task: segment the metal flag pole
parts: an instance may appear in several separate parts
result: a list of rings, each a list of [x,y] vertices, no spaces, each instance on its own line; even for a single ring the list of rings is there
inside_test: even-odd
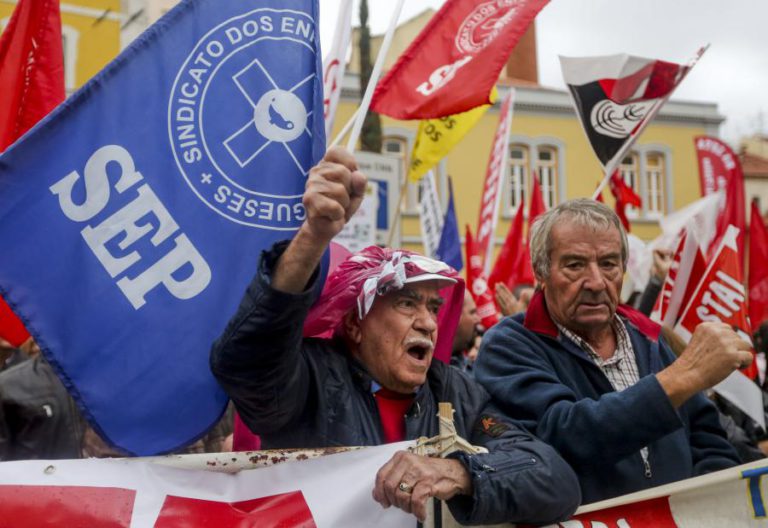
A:
[[[383,68],[384,61],[389,49],[405,0],[399,0],[392,14],[387,32],[384,37],[368,84],[362,101],[357,113],[352,130],[347,143],[347,148],[350,152],[354,151],[356,145],[367,113],[373,96],[374,89],[377,84]]]

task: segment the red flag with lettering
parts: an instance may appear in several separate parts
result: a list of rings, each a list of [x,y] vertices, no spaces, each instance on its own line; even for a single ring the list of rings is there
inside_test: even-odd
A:
[[[748,317],[746,302],[746,291],[742,282],[741,257],[737,248],[738,227],[729,226],[713,258],[702,276],[690,301],[684,310],[675,330],[685,341],[689,341],[696,327],[703,322],[723,322],[734,328],[739,336],[751,345],[752,332]],[[761,426],[765,425],[761,391],[753,381],[757,376],[757,366],[754,360],[750,366],[734,373],[716,386],[715,390],[736,405]]]
[[[466,237],[465,241],[467,285],[477,307],[477,312],[481,320],[482,325],[487,329],[496,324],[499,319],[492,293],[488,286],[482,264],[482,259],[478,253],[469,225],[466,225]]]
[[[374,94],[371,109],[397,119],[427,119],[460,113],[490,102],[489,95],[513,49],[537,14],[550,0],[492,0],[481,2],[474,0],[447,0],[379,83]]]
[[[527,232],[528,234],[526,238],[530,240],[530,227],[539,215],[543,214],[547,209],[541,193],[541,189],[539,179],[534,171],[532,179],[532,188],[530,201],[528,222],[529,228]]]
[[[0,153],[7,148],[62,101],[65,97],[63,57],[60,14],[58,0],[20,0],[17,5],[0,40],[0,92],[2,99],[0,106]],[[4,301],[0,298],[0,336],[16,347],[28,338],[29,334],[23,324]]]
[[[743,176],[741,165],[738,157],[729,146],[717,138],[706,136],[697,136],[694,140],[698,161],[702,197],[718,191],[723,191],[726,199],[721,203],[716,226],[716,233],[709,250],[710,254],[715,249],[727,230],[729,225],[733,225],[739,229],[741,234],[745,232],[746,224],[746,209]],[[743,255],[744,245],[743,236],[738,236],[737,243],[739,253]]]
[[[630,224],[626,214],[626,206],[631,205],[637,207],[642,207],[642,201],[639,195],[630,187],[626,184],[621,176],[615,171],[609,180],[609,187],[615,199],[615,210],[621,221],[626,231],[630,232]]]
[[[768,320],[768,230],[765,225],[757,204],[753,202],[751,206],[749,261],[749,279],[748,286],[749,298],[748,302],[750,321],[755,329],[763,322]]]

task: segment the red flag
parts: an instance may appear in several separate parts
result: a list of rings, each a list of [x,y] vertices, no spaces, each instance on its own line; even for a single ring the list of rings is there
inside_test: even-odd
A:
[[[700,280],[690,302],[683,312],[675,330],[687,343],[698,324],[707,321],[722,322],[732,326],[743,339],[751,344],[751,329],[748,318],[746,303],[746,292],[742,282],[741,258],[737,246],[738,227],[729,226],[714,256]],[[757,363],[753,361],[749,367],[733,374],[714,388],[754,420],[763,426],[765,422],[764,417],[761,391],[753,381],[757,376]]]
[[[59,4],[57,0],[20,0],[5,30],[0,38],[0,92],[2,99],[0,106],[0,153],[4,150],[65,99],[63,55]],[[17,347],[29,337],[27,330],[5,302],[0,298],[0,336]]]
[[[698,278],[702,277],[706,269],[706,262],[694,230],[685,229],[679,240],[675,251],[671,265],[654,309],[654,319],[670,327],[674,326],[681,311],[690,301],[698,283]]]
[[[534,171],[532,178],[528,220],[528,227],[522,250],[519,257],[516,268],[516,275],[514,279],[514,284],[509,285],[512,287],[522,284],[532,285],[536,283],[530,253],[530,247],[531,227],[538,216],[546,212],[546,206],[543,199],[538,178]]]
[[[705,136],[699,136],[694,139],[698,160],[702,197],[718,191],[725,191],[725,200],[720,209],[717,220],[715,236],[710,246],[710,253],[718,247],[718,242],[724,235],[729,225],[733,225],[739,229],[740,233],[744,233],[746,225],[746,211],[743,175],[741,165],[738,157],[729,146],[716,138]],[[737,242],[739,253],[743,255],[744,245],[743,237],[739,236]]]
[[[630,224],[626,214],[626,206],[631,205],[638,207],[642,207],[642,201],[632,188],[627,185],[617,171],[614,172],[609,180],[609,185],[611,192],[616,200],[615,205],[615,210],[621,221],[626,231],[630,232]]]
[[[474,0],[447,0],[379,83],[374,94],[371,109],[397,119],[428,119],[460,113],[490,102],[489,95],[513,49],[532,21],[549,0],[492,0],[481,2]]]
[[[467,267],[466,265],[467,281],[467,285],[477,307],[477,312],[481,319],[481,323],[487,329],[497,323],[499,318],[496,309],[492,293],[488,286],[482,264],[482,259],[477,252],[477,249],[468,224],[466,227],[466,241],[465,246]]]
[[[532,178],[532,186],[529,210],[528,223],[529,226],[527,239],[530,239],[530,227],[538,216],[546,212],[546,206],[542,196],[538,177],[534,171]]]
[[[768,233],[757,205],[754,201],[751,206],[749,261],[749,280],[748,284],[749,300],[748,304],[750,320],[754,328],[758,327],[761,323],[768,319]]]
[[[499,124],[497,128],[488,163],[481,200],[477,229],[477,249],[481,257],[485,273],[489,273],[494,243],[494,238],[498,217],[498,211],[501,194],[501,188],[506,167],[508,152],[508,138],[511,125],[514,90],[510,90],[503,102],[501,107]]]
[[[0,92],[2,99],[0,106],[0,152],[4,150],[65,99],[63,56],[59,4],[57,0],[20,0],[0,40]]]
[[[492,271],[489,277],[489,286],[491,290],[494,290],[496,283],[501,282],[511,287],[515,286],[509,282],[516,276],[517,264],[520,259],[521,252],[525,251],[524,231],[524,204],[518,205],[518,209],[495,263]]]

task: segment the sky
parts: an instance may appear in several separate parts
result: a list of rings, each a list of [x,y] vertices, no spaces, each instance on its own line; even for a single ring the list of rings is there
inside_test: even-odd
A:
[[[761,132],[768,133],[768,11],[768,0],[588,0],[552,0],[536,18],[539,80],[543,86],[565,89],[557,55],[590,56],[624,53],[686,64],[701,45],[709,43],[711,47],[673,95],[673,99],[717,103],[719,112],[727,119],[720,127],[720,136],[736,148],[741,137]],[[372,32],[377,35],[385,31],[396,2],[392,0],[368,0]],[[340,0],[320,0],[322,45],[326,50],[332,40]],[[439,9],[444,0],[406,0],[400,20],[405,20],[429,7]],[[353,24],[358,25],[358,0],[354,1]]]

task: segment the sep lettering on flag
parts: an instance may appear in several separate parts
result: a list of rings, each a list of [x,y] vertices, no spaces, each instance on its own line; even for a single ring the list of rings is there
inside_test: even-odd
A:
[[[420,121],[412,153],[408,176],[409,181],[417,182],[430,170],[436,166],[453,148],[477,123],[492,105],[483,105],[466,112],[454,115]],[[490,101],[495,102],[496,98],[496,89],[494,88]]]
[[[194,0],[179,4],[88,84],[0,157],[0,243],[17,249],[0,262],[0,289],[16,308],[90,422],[113,444],[133,454],[151,454],[172,450],[199,437],[221,414],[227,400],[208,368],[209,348],[236,308],[254,272],[261,249],[282,238],[289,238],[305,217],[301,199],[307,173],[325,149],[316,0]]]
[[[374,111],[399,119],[426,119],[456,114],[491,102],[489,95],[513,49],[535,17],[550,0],[492,0],[481,2],[474,0],[447,0],[376,87],[371,107]]]
[[[737,244],[738,228],[730,225],[714,256],[708,265],[689,303],[682,314],[674,330],[688,343],[696,327],[703,322],[721,322],[732,326],[743,340],[751,344],[751,329],[748,318],[746,303],[746,291],[742,283],[742,273]],[[757,375],[756,365],[754,361],[745,369],[733,372],[730,376],[714,387],[716,391],[736,405],[757,423],[764,427],[765,423],[761,390],[753,381]]]

